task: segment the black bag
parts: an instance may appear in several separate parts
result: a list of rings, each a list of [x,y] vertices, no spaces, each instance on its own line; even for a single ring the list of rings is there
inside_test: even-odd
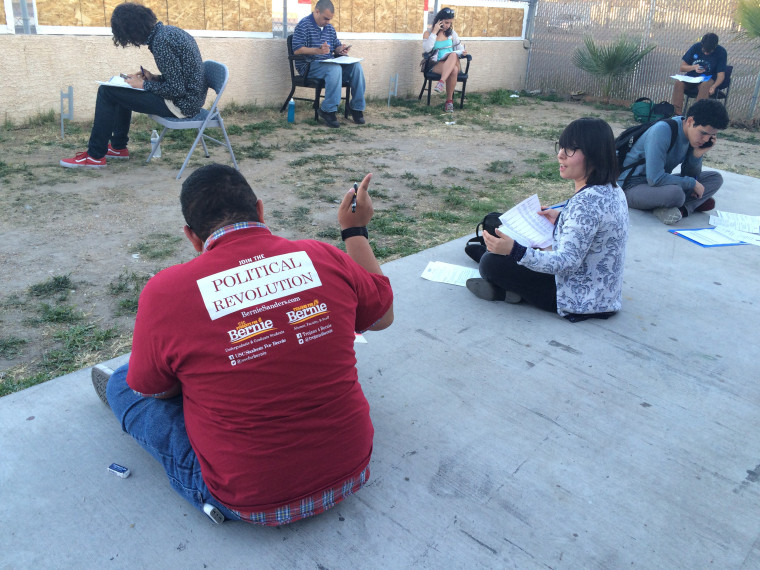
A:
[[[422,57],[420,64],[420,71],[424,73],[428,70],[428,67],[431,67],[433,63],[431,60],[433,56],[438,51],[434,49],[429,52],[423,52]]]
[[[675,109],[673,105],[669,102],[665,101],[660,101],[662,102],[653,105],[651,111],[650,120],[655,121],[655,120],[666,119],[672,117],[675,113]]]
[[[644,157],[633,163],[623,167],[624,162],[628,153],[632,147],[647,130],[661,120],[655,120],[639,125],[634,125],[624,130],[615,140],[615,147],[618,160],[619,172],[630,171],[624,180],[623,185],[623,190],[636,167],[645,163]],[[671,140],[668,148],[668,152],[672,149],[678,137],[678,124],[675,120],[669,119],[661,119],[668,123],[671,129]]]
[[[475,237],[468,240],[467,245],[474,244],[485,246],[484,238],[480,234],[481,229],[495,236],[496,236],[495,229],[502,225],[500,218],[499,220],[500,213],[496,212],[491,212],[485,216],[483,220],[476,226],[476,232]]]

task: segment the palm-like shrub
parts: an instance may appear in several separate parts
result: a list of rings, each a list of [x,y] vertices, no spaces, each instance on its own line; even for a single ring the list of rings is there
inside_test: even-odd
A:
[[[736,20],[741,26],[741,35],[751,38],[756,39],[760,38],[760,3],[756,0],[739,0],[737,7]]]
[[[656,45],[652,44],[642,47],[639,41],[622,36],[610,44],[597,46],[591,36],[584,36],[584,46],[576,49],[572,56],[572,62],[574,66],[602,80],[602,94],[608,103],[616,81],[625,76],[630,75],[645,56],[655,49]]]

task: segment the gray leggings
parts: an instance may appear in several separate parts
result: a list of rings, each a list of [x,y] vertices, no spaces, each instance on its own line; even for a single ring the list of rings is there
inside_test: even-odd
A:
[[[624,190],[627,202],[630,208],[642,210],[650,210],[661,207],[684,207],[690,215],[692,213],[719,190],[723,182],[722,175],[715,171],[707,171],[701,173],[697,179],[705,188],[702,198],[689,197],[680,185],[668,185],[653,187],[646,184],[639,184]]]

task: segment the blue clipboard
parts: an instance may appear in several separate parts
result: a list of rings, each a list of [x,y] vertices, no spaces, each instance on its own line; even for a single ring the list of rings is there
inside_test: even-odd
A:
[[[668,232],[683,238],[704,248],[708,248],[729,246],[748,245],[747,242],[740,241],[736,242],[716,244],[704,244],[697,241],[688,236],[689,232],[704,230],[713,230],[713,227],[707,227],[703,228],[675,229],[668,230]]]

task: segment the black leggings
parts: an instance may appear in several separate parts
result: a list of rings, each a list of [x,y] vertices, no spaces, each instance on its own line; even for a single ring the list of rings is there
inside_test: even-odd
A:
[[[546,311],[557,313],[556,288],[555,275],[536,272],[517,264],[508,257],[487,252],[481,258],[479,264],[479,270],[483,279],[504,290],[517,293],[528,303]]]

